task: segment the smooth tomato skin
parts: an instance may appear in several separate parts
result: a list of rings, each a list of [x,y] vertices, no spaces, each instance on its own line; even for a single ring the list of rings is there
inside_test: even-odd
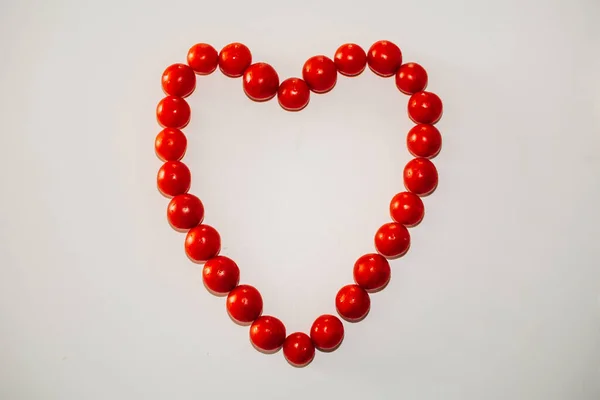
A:
[[[404,191],[397,194],[391,200],[389,208],[391,218],[396,222],[408,227],[413,227],[419,224],[424,217],[424,206],[423,202],[419,196],[411,192]]]
[[[221,248],[221,238],[216,229],[211,226],[205,224],[201,224],[190,229],[186,235],[185,244],[185,250],[190,259],[196,262],[205,262],[218,255]]]
[[[219,52],[218,61],[219,68],[224,75],[234,78],[243,76],[244,72],[252,63],[252,55],[248,47],[241,43],[235,42],[227,45]]]
[[[428,75],[425,69],[419,64],[412,62],[410,63],[402,64],[396,73],[395,78],[395,82],[397,87],[402,93],[411,95],[417,92],[422,91],[426,88],[428,81]]]
[[[169,95],[162,99],[158,104],[156,110],[157,119],[160,125],[166,128],[182,129],[189,123],[191,115],[191,110],[187,102],[183,98]]]
[[[361,256],[355,263],[353,270],[354,279],[357,284],[368,292],[375,292],[384,288],[390,280],[391,276],[391,269],[389,263],[386,258],[379,254],[374,253]]]
[[[334,56],[334,63],[339,73],[345,76],[351,77],[360,75],[366,67],[367,61],[367,57],[366,53],[359,45],[352,43],[346,43],[337,49]]]
[[[315,353],[315,347],[310,337],[306,334],[302,332],[294,332],[286,338],[283,344],[283,351],[285,359],[293,366],[299,368],[304,367],[310,363],[314,359]]]
[[[157,187],[162,194],[168,197],[173,197],[185,193],[189,190],[191,183],[191,173],[188,167],[183,163],[179,161],[167,161],[160,168],[157,175]]]
[[[408,112],[410,119],[416,123],[433,125],[440,120],[443,112],[443,105],[441,99],[434,93],[426,91],[420,91],[411,96],[408,103]]]
[[[272,316],[263,315],[254,320],[250,328],[250,339],[252,343],[259,351],[268,352],[275,352],[281,348],[286,338],[286,329],[283,323],[278,319]]]
[[[399,47],[395,44],[386,40],[380,40],[382,41],[375,42],[369,49],[367,53],[367,62],[370,69],[376,74],[382,77],[390,77],[395,75],[402,63],[402,53]]]
[[[197,75],[208,75],[214,72],[218,66],[219,58],[218,53],[213,46],[205,43],[198,43],[190,48],[187,55],[187,60],[188,64]]]
[[[410,235],[408,229],[403,225],[395,222],[391,222],[383,225],[379,228],[375,236],[375,246],[379,254],[387,258],[396,258],[405,254],[408,250],[410,246]]]
[[[432,193],[437,187],[439,178],[437,170],[434,164],[427,158],[414,158],[406,164],[403,172],[404,180],[404,184],[407,190],[419,196],[426,196]]]
[[[178,161],[182,159],[186,151],[187,145],[187,139],[185,135],[181,130],[173,128],[165,128],[157,134],[155,141],[155,152],[160,159],[164,161]]]
[[[166,68],[162,76],[162,83],[163,91],[168,95],[184,98],[192,94],[196,86],[196,75],[191,67],[185,64],[177,63],[178,64],[173,64]]]
[[[254,287],[250,285],[239,285],[229,292],[226,302],[226,307],[229,315],[234,321],[240,324],[245,324],[253,322],[262,314],[263,306],[263,301],[260,292]]]
[[[299,111],[305,108],[308,104],[310,100],[310,90],[307,84],[303,79],[297,78],[289,78],[284,80],[279,87],[277,95],[280,106],[285,110],[290,111]]]
[[[337,293],[335,302],[338,313],[341,317],[349,322],[358,322],[365,318],[370,309],[370,298],[368,293],[358,285],[354,284],[343,286]]]
[[[204,217],[204,206],[199,198],[189,193],[185,193],[173,197],[170,201],[167,208],[167,217],[169,222],[174,228],[182,230],[190,229],[200,224]]]
[[[243,89],[246,95],[252,100],[260,102],[266,101],[272,99],[277,94],[279,87],[279,78],[277,73],[273,67],[266,63],[256,63],[249,66],[243,73]]]
[[[438,155],[441,149],[442,143],[442,138],[440,132],[434,125],[426,124],[418,124],[409,130],[406,141],[408,150],[413,156],[427,158],[431,159]]]
[[[240,277],[240,271],[238,265],[231,259],[225,256],[219,255],[211,258],[205,262],[202,273],[203,283],[209,291],[216,295],[223,295],[227,294],[231,291],[238,285]]]
[[[310,58],[304,63],[302,75],[304,80],[312,91],[315,93],[322,94],[330,91],[335,87],[337,80],[337,69],[333,60],[323,55],[318,55]]]
[[[341,343],[344,337],[344,328],[343,324],[339,318],[333,315],[325,314],[318,317],[313,323],[311,327],[310,336],[316,348],[322,351],[331,351],[336,349]]]

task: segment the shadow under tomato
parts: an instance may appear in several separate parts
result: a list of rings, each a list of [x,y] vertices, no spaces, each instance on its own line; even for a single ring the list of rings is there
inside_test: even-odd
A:
[[[251,325],[253,322],[254,321],[246,322],[239,321],[232,317],[230,313],[228,311],[227,313],[228,317],[237,325],[246,327]]]
[[[259,352],[263,354],[269,355],[274,354],[280,351],[282,347],[283,346],[279,346],[278,348],[271,350],[265,350],[258,347],[254,344],[250,338],[249,339],[249,340],[253,348]]]
[[[323,353],[331,353],[337,350],[342,344],[345,338],[345,333],[343,337],[342,335],[342,339],[339,344],[334,347],[330,349],[316,349]]]
[[[338,311],[338,313],[343,320],[350,323],[357,323],[362,321],[369,315],[371,310],[369,306],[369,309],[365,315],[358,319],[349,319],[345,317]]]
[[[213,295],[217,297],[227,297],[228,293],[224,293],[216,292],[209,288],[206,284],[203,278],[202,281],[203,285],[208,292]]]

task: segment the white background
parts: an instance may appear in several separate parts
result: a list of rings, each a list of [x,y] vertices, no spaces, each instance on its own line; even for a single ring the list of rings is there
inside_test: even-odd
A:
[[[0,109],[2,156],[0,160],[0,398],[4,400],[187,399],[375,399],[596,400],[600,398],[600,79],[600,4],[597,0],[411,1],[148,1],[3,1],[0,5]],[[161,97],[160,76],[167,64],[184,61],[188,47],[199,41],[219,47],[238,40],[250,46],[256,61],[270,62],[283,78],[300,74],[302,63],[314,54],[332,55],[340,43],[355,42],[367,48],[378,39],[394,40],[403,50],[406,61],[419,61],[430,72],[430,88],[444,99],[443,151],[435,161],[440,173],[440,188],[426,200],[425,222],[413,231],[410,254],[392,263],[393,279],[385,291],[372,296],[372,311],[364,322],[347,326],[342,348],[331,354],[318,353],[309,368],[293,369],[280,353],[268,356],[255,351],[248,342],[248,329],[233,324],[226,315],[223,298],[211,297],[202,286],[200,268],[185,257],[182,235],[169,228],[165,216],[167,201],[155,188],[156,172],[161,164],[154,154],[155,106]],[[225,253],[241,266],[242,282],[255,285],[264,295],[265,313],[281,317],[290,332],[308,329],[317,315],[334,312],[334,293],[352,279],[352,265],[359,255],[373,250],[372,235],[386,221],[389,198],[402,189],[402,167],[410,159],[403,140],[410,125],[405,111],[407,98],[396,90],[392,79],[377,78],[369,71],[356,79],[340,78],[337,87],[327,95],[314,95],[307,110],[294,114],[282,111],[276,102],[254,104],[243,95],[240,81],[217,74],[201,78],[190,102],[193,111],[186,162],[193,172],[192,191],[206,204],[206,222],[220,229]]]

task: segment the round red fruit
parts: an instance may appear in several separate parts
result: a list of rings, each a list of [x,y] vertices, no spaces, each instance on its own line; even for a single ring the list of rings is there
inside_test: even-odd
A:
[[[277,73],[273,67],[266,63],[256,63],[251,65],[244,71],[243,78],[243,87],[244,91],[249,98],[255,101],[267,101],[274,97],[277,93],[279,86],[279,78]]]
[[[203,267],[202,276],[204,284],[209,291],[216,295],[223,295],[228,293],[238,285],[240,276],[240,270],[236,263],[230,258],[223,256],[216,256],[206,261]]]
[[[361,287],[355,284],[347,285],[341,288],[337,294],[336,299],[336,308],[341,317],[350,322],[357,322],[365,318],[370,309],[370,298],[368,293]]]
[[[189,168],[183,163],[179,161],[167,161],[160,168],[157,175],[157,185],[159,190],[166,196],[173,197],[185,193],[189,190],[191,183],[191,174]]]
[[[408,250],[410,246],[410,235],[407,228],[403,225],[395,222],[391,222],[383,225],[379,228],[375,236],[375,246],[379,254],[387,258],[395,258],[404,255]]]
[[[185,249],[187,254],[193,261],[200,262],[204,262],[218,255],[221,248],[221,239],[219,234],[213,227],[203,224],[195,227],[189,230],[186,236],[185,243]]]
[[[337,69],[334,62],[328,57],[322,55],[318,55],[310,58],[306,61],[303,67],[303,78],[306,82],[311,90],[316,93],[325,93],[333,89],[337,81]]]
[[[437,188],[438,182],[438,173],[436,167],[429,159],[423,158],[415,158],[407,163],[404,169],[404,184],[407,190],[419,196],[425,196],[430,194]]]
[[[187,193],[174,196],[169,203],[167,210],[167,218],[172,226],[177,229],[190,229],[198,225],[204,219],[204,208],[200,199],[192,194]]]
[[[249,285],[239,285],[229,292],[226,303],[227,310],[231,318],[238,323],[245,324],[253,322],[262,314],[263,304],[262,297],[257,289]]]
[[[372,253],[361,256],[355,263],[353,273],[355,282],[364,289],[369,292],[374,292],[383,289],[389,281],[391,276],[391,269],[389,263],[386,258],[379,254]]]
[[[366,66],[367,60],[367,56],[364,50],[359,45],[351,43],[347,43],[339,47],[335,53],[334,58],[334,62],[339,73],[346,76],[356,76],[362,73]]]
[[[331,351],[337,348],[342,342],[344,335],[344,328],[340,319],[333,315],[326,314],[318,317],[312,325],[310,333],[311,338],[316,348],[322,351]]]

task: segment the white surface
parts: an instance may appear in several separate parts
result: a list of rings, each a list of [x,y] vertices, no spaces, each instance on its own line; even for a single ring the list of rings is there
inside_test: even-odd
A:
[[[0,4],[0,70],[2,138],[0,220],[0,399],[236,399],[375,399],[596,400],[600,398],[600,157],[600,27],[598,1],[402,1],[206,2],[200,1],[30,2],[14,0]],[[407,60],[420,61],[430,72],[430,87],[445,101],[443,153],[435,160],[440,172],[440,189],[425,201],[428,213],[422,225],[412,231],[413,244],[408,256],[393,263],[393,280],[386,290],[372,297],[372,311],[364,322],[349,326],[342,348],[331,354],[319,354],[307,369],[288,367],[281,353],[269,356],[258,353],[248,343],[247,329],[233,324],[224,311],[224,299],[211,296],[202,288],[200,267],[189,262],[183,251],[183,235],[170,230],[165,218],[166,199],[157,192],[154,179],[160,163],[154,154],[155,106],[161,97],[160,74],[169,63],[184,61],[188,47],[201,40],[219,47],[238,39],[249,45],[256,59],[272,63],[282,78],[298,74],[306,57],[321,53],[332,55],[338,45],[352,40],[366,47],[383,38],[399,43]],[[200,195],[207,209],[206,222],[218,227],[224,239],[224,253],[239,262],[243,281],[259,287],[265,300],[265,313],[279,316],[291,331],[307,329],[318,314],[333,312],[336,289],[352,280],[352,263],[364,252],[372,251],[372,235],[386,221],[389,198],[402,188],[401,171],[409,157],[403,141],[410,126],[405,110],[406,100],[388,80],[367,73],[356,79],[341,78],[333,93],[313,97],[308,109],[297,115],[283,112],[276,103],[254,104],[243,95],[240,82],[217,74],[201,79],[191,101],[194,118],[188,129],[189,151],[185,159],[193,173],[192,192]]]

